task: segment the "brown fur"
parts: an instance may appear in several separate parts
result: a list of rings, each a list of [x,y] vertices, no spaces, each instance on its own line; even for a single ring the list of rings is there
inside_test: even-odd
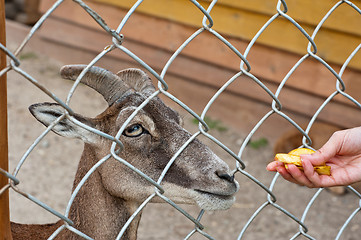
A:
[[[13,240],[17,240],[42,239],[46,239],[51,236],[52,233],[63,224],[60,220],[56,223],[50,224],[25,224],[11,223],[11,227],[12,235]]]

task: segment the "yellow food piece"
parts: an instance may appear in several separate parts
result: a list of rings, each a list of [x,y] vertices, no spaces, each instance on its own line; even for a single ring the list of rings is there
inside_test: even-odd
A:
[[[327,176],[331,175],[331,171],[330,173],[331,167],[326,165],[322,165],[320,166],[314,166],[314,169],[318,174],[323,175],[329,175]],[[302,171],[304,170],[302,166],[297,166],[296,164],[296,167]],[[285,168],[288,169],[288,164],[285,164]]]
[[[280,154],[276,154],[275,159],[276,161],[280,161],[287,164],[292,164],[300,166],[302,166],[302,162],[301,161],[300,156],[288,154],[278,153]]]
[[[289,152],[288,154],[300,156],[300,155],[311,154],[315,153],[315,151],[307,148],[299,148],[295,149]]]
[[[319,174],[322,175],[326,175],[330,176],[331,174],[331,166],[323,165],[321,166],[314,166],[315,171]]]
[[[301,163],[300,155],[309,154],[316,152],[312,150],[305,148],[299,148],[291,151],[287,154],[281,153],[275,155],[275,160],[278,161],[285,163],[285,166],[287,170],[288,168],[288,164],[293,164],[302,171],[304,170],[302,166],[302,161]],[[314,166],[315,171],[319,174],[322,175],[331,175],[331,167],[326,165],[321,165],[317,166]]]

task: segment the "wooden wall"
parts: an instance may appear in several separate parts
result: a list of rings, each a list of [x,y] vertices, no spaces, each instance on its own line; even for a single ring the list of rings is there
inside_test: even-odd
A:
[[[277,1],[251,0],[243,0],[239,1],[229,0],[219,0],[211,12],[214,23],[213,29],[227,35],[241,39],[250,40],[270,17],[277,13]],[[348,55],[361,41],[361,30],[360,26],[361,20],[358,12],[352,10],[350,6],[342,5],[331,16],[324,24],[324,28],[319,32],[316,43],[319,49],[319,55],[334,63],[342,64],[344,60]],[[190,1],[178,0],[159,0],[155,1],[144,1],[137,9],[138,12],[184,24],[196,27],[202,27],[202,19],[203,15],[194,6]],[[308,41],[300,35],[298,31],[291,22],[284,18],[278,18],[257,42],[282,50],[288,51],[300,54],[304,54]],[[295,20],[311,35],[314,29],[326,13],[339,1],[337,0],[319,0],[315,2],[314,0],[287,0],[288,14]],[[131,0],[91,0],[93,1],[127,9],[131,8],[135,1]],[[361,70],[361,57],[359,54],[350,65]],[[211,1],[197,1],[206,9]]]
[[[189,1],[177,0],[158,0],[156,1],[144,1],[137,11],[129,20],[122,32],[125,37],[124,45],[155,69],[160,70],[174,51],[193,33],[201,26],[203,16]],[[239,70],[240,59],[221,42],[208,32],[204,32],[186,48],[169,69],[169,74],[193,84],[199,84],[209,87],[210,95]],[[248,57],[254,75],[261,79],[274,93],[281,80],[306,51],[308,42],[286,19],[278,19],[262,36],[252,49]],[[40,35],[46,41],[94,53],[99,52],[112,40],[90,17],[81,7],[70,1],[65,1],[51,16],[41,29]],[[222,34],[242,53],[253,36],[259,29],[275,12],[276,1],[247,0],[243,1],[221,0],[211,13],[215,23],[213,28]],[[309,58],[290,78],[280,96],[284,110],[310,118],[328,95],[335,91],[336,78],[320,63]],[[325,26],[317,36],[316,42],[319,49],[318,55],[326,59],[337,71],[347,57],[361,41],[361,18],[350,6],[342,6],[325,22]],[[289,14],[302,25],[309,34],[324,15],[336,1],[288,0]],[[361,111],[348,101],[338,96],[320,115],[320,120],[343,127],[350,127],[360,125]],[[115,30],[128,9],[136,1],[94,0],[85,2],[103,17],[106,23]],[[259,105],[270,106],[272,101],[258,86],[244,76],[238,81],[234,82],[227,91],[235,95]],[[361,54],[357,54],[343,76],[349,94],[361,102]],[[119,51],[109,54],[112,59],[134,67],[134,61]],[[54,1],[43,0],[40,7],[43,12],[51,6]],[[117,64],[112,64],[109,69],[117,70]],[[206,7],[209,1],[199,1]],[[191,99],[183,99],[187,102],[191,103]],[[73,59],[82,60],[74,56]],[[254,112],[259,108],[254,107]]]

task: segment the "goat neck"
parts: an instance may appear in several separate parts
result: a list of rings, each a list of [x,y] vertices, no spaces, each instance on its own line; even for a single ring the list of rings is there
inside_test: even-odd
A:
[[[85,183],[85,184],[80,190],[72,205],[69,218],[73,220],[75,228],[93,238],[94,239],[115,239],[119,232],[133,213],[140,205],[137,201],[128,201],[119,197],[115,197],[105,190],[99,173],[96,170]],[[90,169],[99,159],[95,158],[96,155],[94,147],[88,144],[85,144],[84,149],[75,178],[73,189],[73,191],[81,180]],[[140,216],[139,214],[131,223],[123,235],[122,240],[135,240],[137,237],[137,229],[139,224]],[[64,235],[64,239],[82,239],[69,231]]]

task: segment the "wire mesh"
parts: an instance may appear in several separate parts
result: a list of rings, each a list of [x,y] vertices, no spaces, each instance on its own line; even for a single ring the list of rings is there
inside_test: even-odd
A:
[[[59,0],[49,9],[33,27],[20,46],[13,52],[1,44],[0,48],[8,57],[9,63],[6,68],[0,70],[0,76],[8,72],[14,72],[37,87],[65,109],[66,113],[61,116],[46,129],[31,145],[18,163],[12,173],[0,169],[0,173],[9,178],[9,183],[0,190],[0,194],[4,193],[9,188],[40,206],[63,221],[62,225],[48,238],[53,239],[63,231],[67,229],[86,239],[91,239],[90,237],[73,227],[73,222],[69,217],[69,211],[79,191],[84,185],[91,174],[95,171],[106,161],[112,157],[136,172],[147,181],[154,185],[154,190],[133,214],[119,231],[116,239],[120,239],[130,224],[153,198],[159,197],[176,209],[193,223],[194,227],[184,239],[191,239],[196,235],[206,239],[214,239],[203,225],[201,220],[205,210],[201,210],[196,218],[167,197],[162,185],[164,177],[179,154],[195,139],[204,136],[219,146],[234,158],[236,167],[233,172],[236,176],[241,175],[253,182],[259,188],[266,193],[266,199],[248,220],[238,235],[238,239],[244,239],[252,225],[265,209],[271,207],[286,216],[288,220],[295,222],[298,227],[293,233],[292,240],[301,237],[308,239],[315,239],[315,237],[309,234],[306,220],[312,210],[312,205],[318,200],[323,188],[317,191],[304,209],[301,217],[295,216],[287,207],[277,204],[277,196],[273,191],[278,182],[279,174],[275,175],[269,186],[247,171],[247,163],[243,160],[244,152],[252,137],[265,122],[269,118],[273,115],[280,115],[303,134],[303,146],[312,148],[312,139],[307,135],[320,114],[330,102],[337,96],[341,96],[361,109],[361,104],[346,92],[347,87],[342,78],[343,73],[354,56],[360,52],[361,44],[350,54],[339,72],[332,68],[328,62],[318,55],[317,45],[315,39],[327,19],[341,6],[347,5],[350,11],[355,11],[361,14],[361,10],[351,1],[339,1],[327,12],[311,34],[307,33],[300,24],[288,15],[287,0],[279,0],[274,7],[274,14],[259,30],[247,46],[243,54],[223,36],[213,29],[212,10],[218,1],[212,1],[206,8],[194,0],[189,1],[204,15],[201,27],[184,41],[168,60],[160,74],[147,63],[122,44],[125,40],[122,30],[137,9],[143,2],[142,0],[137,1],[122,20],[116,30],[108,26],[100,15],[81,0],[72,1],[86,11],[103,30],[112,37],[112,41],[89,63],[88,67],[95,65],[101,58],[113,51],[120,51],[136,61],[158,81],[158,90],[140,105],[122,126],[116,136],[112,136],[84,124],[74,118],[74,112],[69,105],[73,98],[76,88],[87,69],[77,78],[65,101],[62,100],[22,69],[19,55],[32,37],[53,12],[65,1]],[[29,193],[21,190],[21,182],[17,177],[28,157],[48,133],[64,118],[96,134],[113,141],[112,147],[104,158],[100,159],[87,173],[74,190],[64,213],[55,210]],[[166,97],[180,106],[199,121],[199,129],[178,151],[170,160],[159,179],[152,179],[131,165],[127,160],[119,157],[116,149],[123,146],[119,138],[127,125],[136,114],[154,98],[160,95]],[[186,47],[201,34],[206,31],[210,33],[239,57],[239,72],[229,79],[214,95],[199,115],[176,97],[169,93],[166,75],[169,68]],[[272,100],[269,111],[255,125],[244,140],[237,154],[208,132],[209,128],[204,119],[210,107],[240,76],[246,76],[258,86],[265,94],[270,96]],[[252,74],[252,65],[248,62],[247,57],[252,48],[264,32],[279,18],[285,19],[294,25],[308,42],[305,53],[280,82],[276,91],[272,92],[262,81]],[[308,59],[314,59],[323,65],[335,78],[335,90],[315,112],[305,131],[290,117],[282,109],[282,103],[279,97],[287,82],[298,67]],[[335,239],[340,239],[348,229],[347,227],[361,209],[360,204],[355,204],[355,209],[343,223]],[[361,198],[358,192],[349,187],[357,199]]]

